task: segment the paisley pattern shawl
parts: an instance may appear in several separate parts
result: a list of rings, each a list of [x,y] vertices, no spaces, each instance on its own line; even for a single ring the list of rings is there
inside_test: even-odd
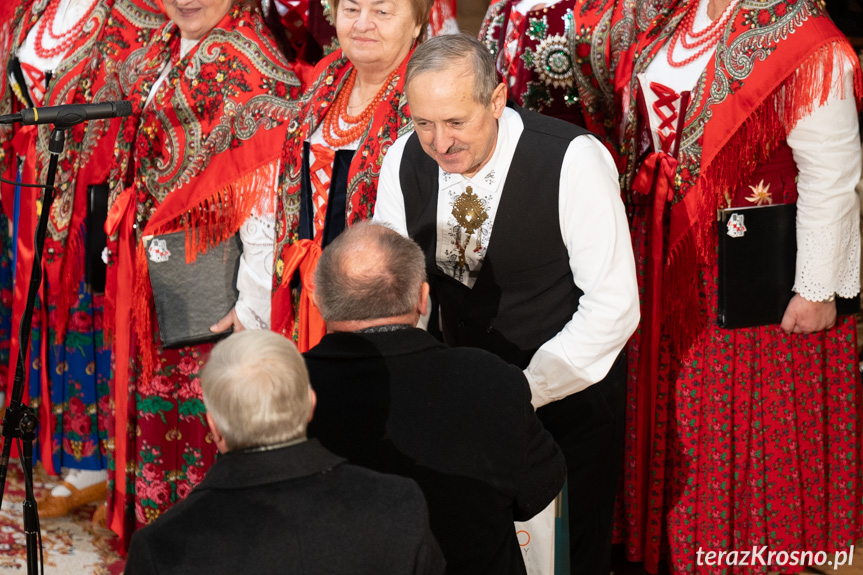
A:
[[[691,288],[701,270],[715,260],[714,218],[726,192],[736,189],[785,139],[798,120],[826,101],[834,75],[834,61],[841,54],[857,63],[853,50],[819,4],[811,0],[740,0],[720,40],[715,55],[696,83],[684,122],[671,203],[663,292],[682,294],[664,304],[665,325],[676,325],[683,342],[704,327],[703,303]],[[608,76],[601,74],[584,75],[579,83],[585,101],[592,102],[591,126],[600,125],[616,153],[624,192],[630,195],[636,170],[637,108],[635,104],[636,74],[643,72],[670,37],[683,16],[690,2],[673,3],[654,8],[656,16],[649,22],[636,19],[639,10],[626,14],[623,2],[592,16],[591,22],[602,24],[582,27],[573,37],[573,51],[595,61],[610,62]],[[863,93],[863,82],[858,64],[853,86],[842,86],[847,97],[855,93],[858,101]],[[635,33],[615,38],[613,32],[619,25]],[[634,62],[631,73],[626,73],[626,61]],[[613,103],[609,103],[608,93],[613,92]]]
[[[279,331],[288,329],[285,318],[292,315],[290,290],[283,284],[283,274],[286,250],[299,239],[299,217],[303,143],[317,129],[342,86],[347,74],[353,67],[341,50],[337,50],[322,60],[316,67],[316,79],[299,104],[298,120],[291,121],[282,155],[284,168],[280,176],[276,220],[276,261],[274,273],[274,298],[272,312],[272,329]],[[383,158],[390,145],[402,134],[412,130],[412,125],[403,92],[405,71],[411,52],[401,64],[386,94],[377,107],[369,127],[363,135],[349,167],[347,186],[347,202],[346,225],[372,218],[377,192],[377,183]]]
[[[255,207],[272,206],[280,149],[287,120],[293,116],[301,85],[276,47],[259,14],[250,7],[234,5],[226,16],[181,59],[171,58],[179,53],[180,31],[172,21],[165,24],[154,36],[145,53],[136,63],[138,76],[129,97],[133,104],[133,114],[124,123],[118,143],[118,158],[111,175],[112,205],[107,228],[116,233],[120,224],[135,226],[136,254],[117,256],[121,267],[135,260],[134,314],[139,341],[152,341],[151,297],[141,237],[185,229],[189,259],[236,233]],[[173,66],[148,107],[143,106],[163,66],[171,61]],[[143,345],[142,352],[144,379],[152,372],[154,347]],[[124,218],[127,208],[135,217]]]

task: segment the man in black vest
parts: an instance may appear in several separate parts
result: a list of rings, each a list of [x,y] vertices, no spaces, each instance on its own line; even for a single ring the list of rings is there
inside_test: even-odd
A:
[[[329,330],[319,344],[304,354],[311,380],[319,402],[308,433],[328,449],[354,463],[377,471],[410,477],[419,484],[428,502],[430,526],[447,560],[447,575],[524,575],[526,571],[513,520],[525,521],[543,510],[556,496],[567,477],[564,457],[531,408],[531,392],[522,371],[486,351],[469,348],[452,349],[416,326],[428,295],[423,253],[416,243],[383,226],[361,222],[337,237],[323,252],[316,271],[314,297]]]
[[[398,139],[389,149],[382,166],[375,218],[417,241],[424,250],[432,297],[438,304],[439,319],[432,312],[431,327],[440,326],[446,344],[484,348],[523,369],[531,386],[533,406],[566,455],[569,482],[571,569],[577,575],[608,575],[614,503],[623,452],[625,364],[621,351],[638,324],[639,313],[634,261],[616,170],[610,155],[593,136],[576,126],[506,104],[506,86],[498,81],[492,57],[478,41],[464,34],[433,38],[416,49],[406,72],[406,93],[416,132]]]

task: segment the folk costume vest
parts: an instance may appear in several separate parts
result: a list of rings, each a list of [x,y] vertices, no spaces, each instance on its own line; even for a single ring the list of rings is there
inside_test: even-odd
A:
[[[486,255],[473,288],[469,288],[438,269],[435,258],[437,220],[438,166],[422,149],[415,133],[406,145],[400,168],[400,182],[404,197],[408,233],[424,250],[432,294],[439,304],[445,342],[452,346],[471,346],[483,348],[522,368],[526,367],[537,349],[561,330],[576,311],[583,291],[575,285],[569,264],[569,255],[560,231],[559,214],[560,173],[564,157],[571,140],[589,133],[579,127],[513,106],[521,116],[524,126],[503,189]]]

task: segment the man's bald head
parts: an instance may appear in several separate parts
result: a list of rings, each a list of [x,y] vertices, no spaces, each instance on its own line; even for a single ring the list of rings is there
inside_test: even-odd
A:
[[[425,277],[425,265],[423,253],[415,242],[384,226],[363,222],[350,227],[324,249],[315,274],[315,297],[317,305],[325,322],[354,322],[403,316],[416,310]]]

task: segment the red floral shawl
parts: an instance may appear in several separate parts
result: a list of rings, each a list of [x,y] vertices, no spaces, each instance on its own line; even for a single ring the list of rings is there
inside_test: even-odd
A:
[[[164,64],[179,52],[180,35],[177,26],[170,21],[157,32],[140,61],[135,63],[137,78],[129,96],[135,112],[124,123],[118,143],[118,160],[112,172],[112,204],[106,230],[133,238],[138,254],[124,261],[122,253],[117,256],[121,266],[135,260],[135,325],[142,342],[151,337],[149,284],[141,237],[183,229],[187,231],[188,258],[236,233],[255,206],[272,199],[285,123],[294,113],[294,101],[299,95],[299,83],[278,51],[258,13],[247,7],[236,6],[184,57],[174,61],[172,69],[155,94],[151,106],[143,106]],[[144,351],[144,370],[147,374],[152,355]],[[115,296],[130,297],[129,290],[122,286]],[[117,331],[127,325],[117,320]],[[126,305],[111,297],[111,304]]]
[[[303,143],[317,129],[342,86],[347,74],[353,67],[341,50],[337,50],[318,63],[315,76],[316,80],[303,97],[299,105],[299,121],[291,122],[283,150],[283,171],[279,179],[279,193],[276,216],[276,242],[274,280],[274,292],[271,328],[291,338],[294,325],[294,304],[288,284],[293,276],[293,266],[288,266],[289,273],[285,273],[287,262],[291,259],[287,250],[299,240],[299,220]],[[413,128],[403,94],[405,72],[412,50],[401,64],[386,94],[377,107],[369,127],[360,140],[359,146],[351,162],[348,173],[346,223],[348,225],[372,218],[377,192],[377,183],[383,158],[390,145],[401,135]]]
[[[680,294],[664,302],[664,324],[678,326],[677,340],[685,342],[705,324],[699,310],[705,307],[691,288],[702,266],[709,266],[715,257],[714,218],[727,190],[736,190],[785,139],[798,120],[826,101],[834,72],[834,56],[840,52],[856,63],[856,54],[819,4],[810,0],[788,0],[761,5],[739,3],[721,38],[714,57],[695,85],[680,137],[681,145],[676,164],[667,164],[670,221],[667,227],[667,246],[660,255],[664,261],[663,292]],[[602,135],[617,155],[624,193],[631,198],[637,169],[635,154],[637,128],[636,75],[644,71],[681,21],[690,2],[670,0],[666,3],[589,2],[572,31],[571,41],[579,72],[577,79],[589,128]],[[855,91],[858,98],[863,94],[863,81],[857,66],[853,85],[843,89]]]

